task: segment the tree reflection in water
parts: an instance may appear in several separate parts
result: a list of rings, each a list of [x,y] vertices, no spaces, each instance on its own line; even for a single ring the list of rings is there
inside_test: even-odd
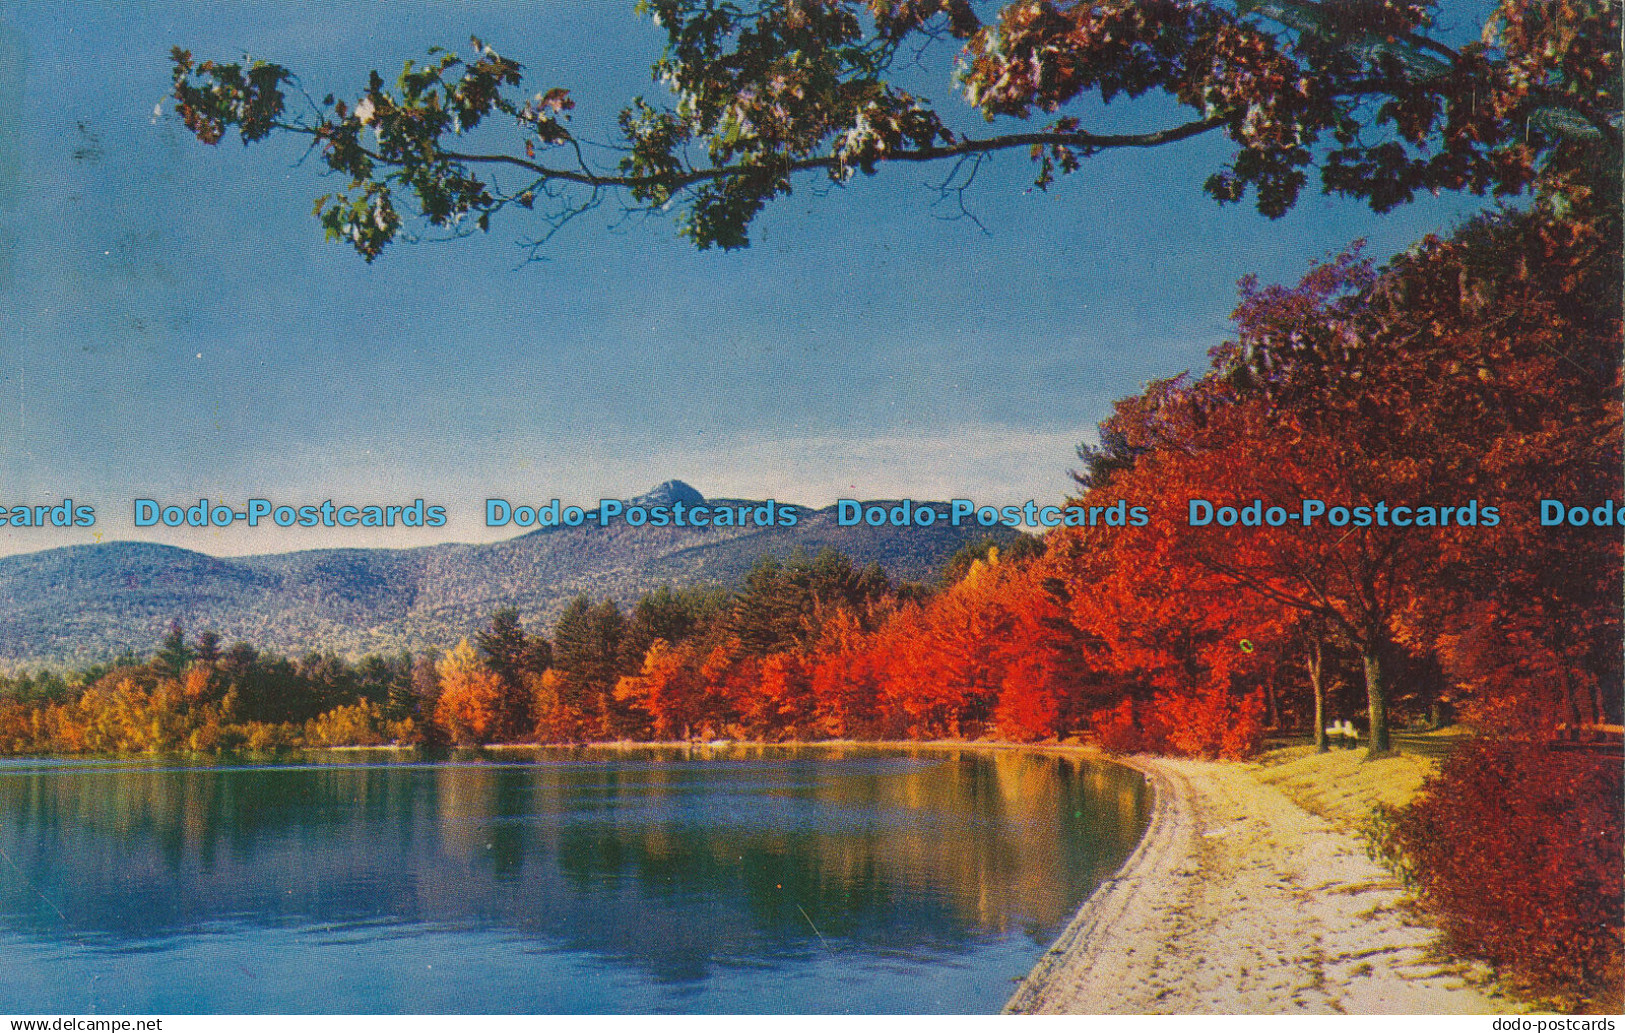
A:
[[[351,938],[355,965],[370,964],[378,943],[430,934],[499,934],[540,953],[561,952],[634,973],[638,991],[613,1006],[633,1011],[662,1005],[656,987],[706,983],[722,970],[829,968],[832,952],[844,960],[967,958],[982,944],[1015,942],[1035,959],[1091,889],[1121,863],[1146,825],[1147,793],[1137,773],[1073,757],[1012,750],[738,746],[721,748],[543,749],[434,764],[390,758],[280,766],[174,766],[23,761],[0,764],[0,841],[15,867],[0,883],[0,959],[26,945],[62,959],[93,952],[171,951],[195,937],[267,934],[267,966],[308,937]],[[330,1001],[335,1010],[416,1010],[411,1000],[355,1000]],[[523,1009],[493,985],[488,1010]],[[766,1010],[794,1010],[795,1001],[763,1003]],[[322,1001],[308,1001],[289,1010],[328,1010]],[[994,1007],[1009,986],[988,987]]]

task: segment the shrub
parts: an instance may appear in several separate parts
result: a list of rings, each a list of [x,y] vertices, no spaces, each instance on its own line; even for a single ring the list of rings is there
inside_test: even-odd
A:
[[[1263,747],[1265,731],[1266,705],[1263,690],[1258,690],[1239,699],[1233,700],[1229,720],[1221,735],[1219,750],[1220,756],[1233,759],[1245,759],[1256,755]]]
[[[1399,860],[1427,903],[1437,910],[1446,935],[1464,952],[1484,958],[1520,984],[1564,1008],[1620,1008],[1622,965],[1621,925],[1625,920],[1625,865],[1621,840],[1622,768],[1618,758],[1554,751],[1539,743],[1481,739],[1453,753],[1415,801],[1394,815],[1382,838],[1387,853]]]
[[[1207,758],[1243,759],[1256,753],[1263,741],[1263,720],[1265,708],[1261,691],[1239,698],[1222,688],[1201,693],[1157,694],[1154,703],[1166,725],[1168,746],[1176,753]]]
[[[1163,752],[1167,749],[1166,730],[1160,714],[1150,706],[1125,699],[1113,708],[1096,712],[1091,719],[1091,726],[1095,737],[1103,749],[1118,754]]]
[[[386,745],[416,740],[416,725],[410,718],[399,721],[388,720],[378,706],[366,700],[353,705],[337,707],[307,722],[304,727],[304,739],[308,744],[333,747]]]
[[[295,726],[286,723],[276,724],[255,721],[236,726],[243,739],[241,748],[252,753],[270,753],[292,748],[298,743],[298,732]]]

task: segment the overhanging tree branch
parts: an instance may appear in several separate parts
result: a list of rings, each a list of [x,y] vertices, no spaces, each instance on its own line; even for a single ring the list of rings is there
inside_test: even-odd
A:
[[[669,39],[653,71],[670,93],[664,106],[635,97],[618,115],[620,159],[604,169],[589,164],[570,120],[575,101],[561,86],[521,97],[524,68],[476,39],[471,59],[436,49],[389,84],[375,71],[353,103],[326,96],[308,122],[284,118],[284,88],[295,82],[291,71],[269,62],[201,63],[179,47],[172,53],[175,108],[200,141],[217,144],[233,128],[247,144],[279,132],[311,136],[328,167],[349,177],[346,190],[320,199],[316,213],[330,237],[347,241],[370,262],[415,219],[439,229],[488,229],[491,215],[557,185],[625,191],[636,206],[676,212],[682,232],[701,247],[746,247],[753,219],[801,173],[822,172],[838,183],[894,163],[946,162],[1023,149],[1036,164],[1040,189],[1103,150],[1157,148],[1219,130],[1236,150],[1203,187],[1221,203],[1251,195],[1262,214],[1276,218],[1294,206],[1316,165],[1325,191],[1363,199],[1379,212],[1407,202],[1420,190],[1512,195],[1533,187],[1595,193],[1617,180],[1620,148],[1617,5],[1599,5],[1558,26],[1521,18],[1517,0],[1505,0],[1491,25],[1500,44],[1447,45],[1429,34],[1431,4],[1349,5],[1303,0],[1103,0],[1059,7],[1045,0],[1010,3],[985,24],[965,0],[766,0],[747,9],[709,0],[640,0]],[[954,86],[983,117],[1006,128],[978,138],[952,129],[930,104],[885,78],[911,36],[924,46],[949,36],[963,43]],[[1142,133],[1099,133],[1082,128],[1072,106],[1090,96],[1109,105],[1156,94],[1193,113],[1186,121]],[[518,138],[489,149],[466,144],[480,127],[503,121]],[[505,166],[534,177],[528,188],[505,194],[482,171]],[[544,151],[572,151],[573,163],[549,161]]]
[[[911,163],[932,162],[1006,150],[1039,147],[1071,147],[1093,151],[1120,148],[1149,148],[1188,139],[1224,126],[1228,119],[1217,117],[1198,120],[1152,132],[1133,134],[1097,134],[1083,131],[1015,133],[980,139],[966,138],[950,144],[883,152],[878,161]],[[560,181],[595,187],[645,189],[657,186],[678,189],[749,174],[757,167],[743,162],[693,169],[666,176],[595,173],[583,164],[576,169],[551,166],[515,155],[471,153],[443,149],[438,156],[448,161],[472,164],[502,164],[529,171],[543,181]],[[836,169],[843,165],[841,158],[831,155],[791,159],[782,168],[787,173]],[[406,164],[364,147],[363,153],[377,164],[399,168]],[[279,123],[276,128],[298,134],[320,137],[320,131],[301,124]]]

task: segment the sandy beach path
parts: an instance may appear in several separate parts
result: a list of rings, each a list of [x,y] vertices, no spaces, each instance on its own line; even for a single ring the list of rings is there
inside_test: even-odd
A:
[[[1489,1013],[1515,1010],[1512,1003],[1476,988],[1434,950],[1438,934],[1403,911],[1400,887],[1384,869],[1367,857],[1358,836],[1298,807],[1275,787],[1261,783],[1244,765],[1158,758],[1134,760],[1155,788],[1155,808],[1146,837],[1117,876],[1100,887],[1007,1005],[1007,1011],[1046,1013]]]

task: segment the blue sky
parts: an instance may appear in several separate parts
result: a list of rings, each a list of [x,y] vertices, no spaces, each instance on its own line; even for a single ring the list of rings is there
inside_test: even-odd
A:
[[[191,140],[165,104],[170,46],[230,60],[247,53],[289,65],[312,93],[353,94],[373,66],[388,75],[435,43],[461,48],[472,33],[529,67],[538,86],[570,86],[583,124],[608,116],[648,82],[659,36],[625,2],[468,4],[344,2],[5,4],[0,14],[0,504],[49,503],[66,496],[97,507],[97,527],[64,532],[0,530],[0,553],[129,537],[165,541],[223,555],[328,545],[391,546],[507,537],[482,526],[483,500],[624,497],[676,476],[707,493],[825,504],[839,497],[969,497],[995,504],[1063,496],[1074,451],[1118,398],[1152,378],[1198,367],[1226,333],[1240,275],[1293,281],[1311,261],[1364,236],[1380,258],[1480,207],[1474,198],[1427,199],[1387,216],[1313,194],[1281,221],[1206,199],[1199,183],[1225,156],[1221,140],[1097,157],[1045,194],[1029,190],[1032,168],[1016,154],[983,168],[968,202],[982,224],[940,218],[926,184],[938,170],[893,169],[833,191],[811,178],[757,222],[748,251],[695,252],[663,217],[624,220],[610,207],[581,219],[528,265],[518,244],[537,228],[508,218],[472,242],[394,246],[370,268],[345,247],[325,242],[309,213],[313,198],[334,188],[292,143],[207,148]],[[131,526],[131,499],[193,502],[201,496],[223,500],[441,502],[453,518],[440,532],[141,531]],[[956,108],[945,66],[917,72],[918,87],[945,108]]]

